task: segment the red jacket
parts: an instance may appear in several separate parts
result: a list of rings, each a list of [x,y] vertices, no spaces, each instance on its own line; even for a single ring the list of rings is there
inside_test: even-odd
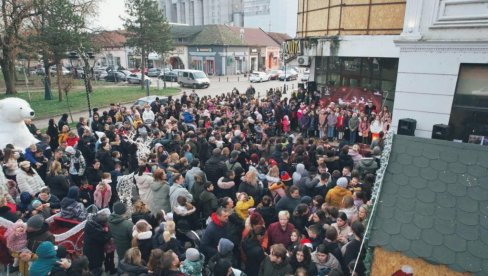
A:
[[[268,248],[272,245],[280,243],[287,247],[291,244],[291,240],[290,237],[292,232],[295,228],[293,224],[289,223],[287,225],[286,229],[283,231],[279,222],[271,223],[265,234],[263,241],[267,241],[267,244],[262,243],[264,248]]]

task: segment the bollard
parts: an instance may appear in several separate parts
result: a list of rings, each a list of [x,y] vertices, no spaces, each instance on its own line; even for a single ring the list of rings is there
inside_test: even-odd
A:
[[[220,81],[220,75],[219,77],[219,83]]]
[[[239,76],[238,78],[238,83],[239,81]]]
[[[229,80],[228,75],[227,77],[227,83]]]
[[[294,89],[294,84],[292,84],[292,89]]]

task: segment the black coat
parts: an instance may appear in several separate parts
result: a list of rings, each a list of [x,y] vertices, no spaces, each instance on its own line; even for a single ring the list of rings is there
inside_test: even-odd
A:
[[[217,183],[219,178],[225,176],[227,171],[227,168],[224,162],[217,156],[212,156],[205,164],[204,172],[205,172],[208,181],[209,181],[215,184]]]
[[[90,270],[97,268],[101,268],[103,264],[104,258],[104,247],[106,243],[110,240],[110,233],[105,231],[104,230],[102,225],[97,222],[93,219],[89,219],[86,223],[84,231],[84,239],[83,254],[88,258],[89,262],[89,266]]]
[[[265,258],[265,254],[258,240],[249,238],[246,238],[242,243],[242,249],[246,257],[245,268],[246,266],[245,273],[248,275],[258,275],[261,262]]]
[[[121,260],[118,265],[117,272],[118,275],[135,276],[144,276],[148,275],[148,270],[146,267],[142,266],[137,266],[129,264],[128,264],[123,260]]]
[[[276,209],[273,207],[262,207],[257,209],[257,212],[259,212],[263,218],[264,222],[265,220],[265,225],[269,226],[270,224],[278,221],[278,217]]]
[[[54,176],[48,175],[46,178],[46,185],[50,188],[50,192],[61,200],[67,195],[69,187],[69,183],[67,179],[64,175],[58,175]]]

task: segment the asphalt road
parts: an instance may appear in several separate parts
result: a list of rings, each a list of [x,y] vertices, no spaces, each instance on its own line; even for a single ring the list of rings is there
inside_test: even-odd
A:
[[[251,85],[254,87],[258,96],[262,97],[266,95],[266,91],[272,88],[279,88],[283,89],[284,85],[284,82],[275,80],[259,83],[250,83],[247,78],[243,78],[243,74],[239,76],[228,76],[219,77],[215,76],[210,78],[211,83],[210,87],[203,89],[196,89],[196,92],[202,97],[206,95],[214,96],[229,92],[236,88],[242,93],[245,93],[246,89]],[[150,95],[158,95],[158,89],[163,89],[163,82],[153,77],[150,89]],[[39,128],[47,128],[49,119],[34,119],[33,122]],[[299,81],[291,81],[287,82],[287,95],[290,95],[290,91],[297,89]],[[88,111],[83,112],[73,112],[72,114],[75,121],[80,117],[88,117]],[[179,87],[178,83],[166,82],[167,87]],[[192,89],[184,87],[176,96],[181,95],[183,91],[187,91],[188,95]],[[60,113],[59,116],[55,116],[54,118],[57,123],[61,115]],[[108,110],[108,108],[103,108],[100,110]],[[127,104],[129,107],[132,103]]]

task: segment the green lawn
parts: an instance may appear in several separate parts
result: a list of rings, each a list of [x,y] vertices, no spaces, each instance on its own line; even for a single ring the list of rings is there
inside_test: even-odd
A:
[[[141,90],[139,86],[125,87],[112,87],[94,86],[94,91],[91,96],[91,107],[105,107],[112,103],[117,103],[132,102],[139,98],[146,96],[146,90]],[[53,96],[53,100],[48,101],[44,100],[44,93],[36,92],[31,93],[31,98],[30,105],[35,110],[37,119],[46,118],[68,112],[68,107],[66,99],[65,97],[62,102],[59,102],[57,98],[57,90],[52,91]],[[87,102],[85,90],[70,91],[68,95],[71,111],[76,112],[87,110]],[[153,95],[173,95],[179,92],[179,88],[170,88],[157,90],[151,87],[150,94]],[[23,92],[15,95],[15,96],[29,101],[29,94]],[[0,99],[6,98],[6,95],[0,95]]]

